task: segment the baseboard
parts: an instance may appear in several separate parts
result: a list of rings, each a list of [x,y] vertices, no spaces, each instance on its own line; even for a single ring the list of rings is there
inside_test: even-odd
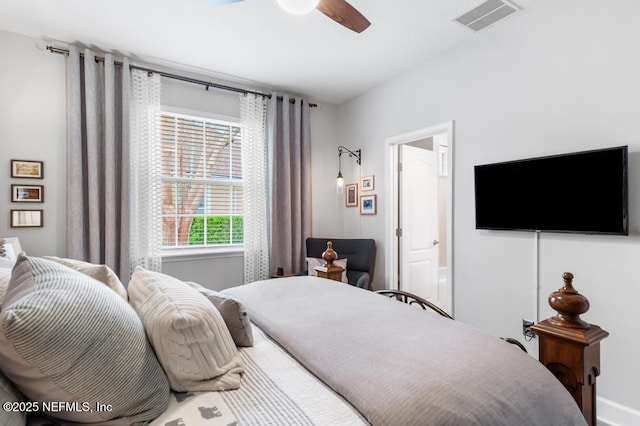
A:
[[[597,397],[597,415],[598,425],[607,426],[627,426],[640,425],[640,411],[631,408],[607,399],[601,397]]]

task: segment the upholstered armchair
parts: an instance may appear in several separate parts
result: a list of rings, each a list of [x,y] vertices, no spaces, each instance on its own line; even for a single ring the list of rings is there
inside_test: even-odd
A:
[[[376,244],[374,239],[350,239],[328,238],[307,238],[306,243],[306,249],[307,257],[321,258],[324,251],[326,250],[328,241],[333,241],[333,248],[338,254],[338,259],[347,258],[347,278],[349,284],[358,287],[369,290],[373,279],[376,259]]]

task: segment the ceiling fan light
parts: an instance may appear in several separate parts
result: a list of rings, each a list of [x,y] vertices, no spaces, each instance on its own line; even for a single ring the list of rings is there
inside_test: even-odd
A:
[[[290,13],[295,14],[305,14],[310,12],[315,9],[319,1],[320,0],[277,0],[277,1],[281,8]]]

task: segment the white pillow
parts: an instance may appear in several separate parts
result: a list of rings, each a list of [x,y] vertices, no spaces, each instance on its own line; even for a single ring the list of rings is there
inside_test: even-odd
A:
[[[317,272],[314,268],[317,266],[321,266],[325,264],[325,260],[323,259],[307,257],[306,260],[307,261],[308,273],[309,276],[317,276]],[[347,274],[346,275],[347,265],[347,258],[337,259],[333,261],[334,265],[342,267],[344,270],[342,274],[341,281],[344,283],[348,283]]]
[[[5,294],[10,281],[11,276],[12,272],[12,269],[0,267],[0,307],[2,304],[2,300]]]
[[[2,304],[2,300],[9,284],[11,276],[13,265],[14,267],[15,262],[5,257],[0,257],[0,307]]]
[[[0,257],[0,268],[12,269],[15,263],[15,261],[10,259],[6,257]]]
[[[167,376],[172,389],[179,392],[228,390],[239,388],[244,368],[237,349],[221,315],[207,298],[186,284],[170,276],[160,273],[146,270],[138,265],[128,285],[129,301],[142,320],[146,333]]]

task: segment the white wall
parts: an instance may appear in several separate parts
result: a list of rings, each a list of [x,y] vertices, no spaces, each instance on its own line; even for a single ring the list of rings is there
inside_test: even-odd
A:
[[[640,299],[640,208],[640,131],[638,126],[640,89],[640,56],[636,53],[640,30],[635,18],[640,14],[640,2],[620,0],[604,2],[593,0],[555,0],[524,11],[476,35],[474,40],[343,105],[339,110],[341,143],[363,148],[363,174],[375,174],[379,206],[384,206],[385,138],[455,119],[454,166],[454,301],[456,318],[498,336],[521,337],[521,319],[535,316],[534,284],[536,273],[534,233],[476,231],[474,219],[473,165],[484,163],[628,144],[631,154],[630,188],[631,237],[543,234],[540,239],[541,320],[555,314],[546,303],[548,294],[562,286],[561,274],[566,270],[575,273],[575,287],[590,299],[592,308],[582,318],[612,333],[602,344],[602,365],[598,385],[599,396],[640,411],[640,395],[634,386],[640,379],[640,342],[633,314]],[[385,287],[384,253],[387,247],[384,230],[386,211],[362,219],[343,209],[343,233],[349,235],[355,227],[360,236],[377,238],[382,248],[376,267],[375,288]],[[534,343],[529,351],[538,351]],[[335,168],[329,164],[327,174]]]
[[[66,126],[65,73],[64,58],[44,52],[36,48],[36,40],[0,31],[0,48],[3,58],[0,68],[0,175],[4,184],[0,191],[0,237],[19,237],[23,248],[28,254],[37,255],[51,254],[64,255],[66,251],[65,237],[66,219],[64,214],[66,202],[65,180],[66,154],[65,148]],[[10,179],[10,159],[35,160],[44,161],[44,180]],[[44,204],[10,203],[10,185],[21,183],[44,185]],[[14,229],[10,227],[9,209],[43,209],[43,228]]]
[[[336,177],[338,173],[338,157],[339,135],[336,123],[338,122],[337,107],[330,105],[321,105],[313,109],[310,117],[312,133],[311,151],[312,155],[312,236],[323,238],[339,237],[343,235],[342,225],[343,221],[344,198],[336,194]],[[354,159],[349,161],[355,164]]]

